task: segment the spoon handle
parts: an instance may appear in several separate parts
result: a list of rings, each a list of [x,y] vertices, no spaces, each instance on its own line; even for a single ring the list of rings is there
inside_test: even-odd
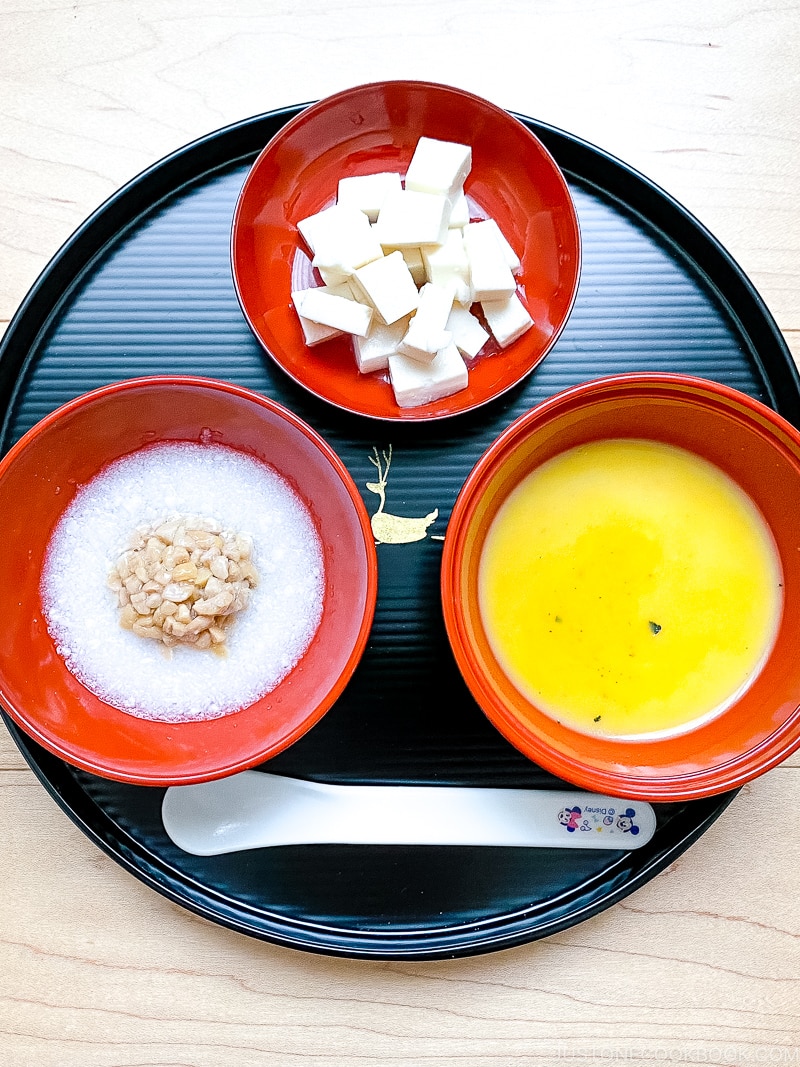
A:
[[[571,790],[537,790],[467,787],[387,785],[329,785],[249,771],[219,781],[167,789],[161,812],[167,834],[180,849],[198,855],[215,855],[247,849],[296,844],[372,844],[496,846],[627,849],[639,848],[651,839],[656,827],[656,815],[648,803]]]

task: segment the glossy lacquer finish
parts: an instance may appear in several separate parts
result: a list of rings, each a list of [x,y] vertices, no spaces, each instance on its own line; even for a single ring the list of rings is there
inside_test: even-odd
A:
[[[374,613],[377,584],[375,551],[368,515],[352,479],[335,454],[311,428],[275,402],[229,383],[166,375],[108,385],[67,403],[28,431],[0,463],[0,539],[6,547],[0,559],[0,612],[5,620],[0,655],[0,698],[13,719],[51,752],[90,772],[142,785],[185,784],[215,778],[258,764],[289,746],[318,721],[344,689],[364,649]],[[80,488],[112,462],[145,446],[170,441],[216,444],[234,448],[273,467],[301,497],[316,527],[322,547],[325,578],[321,619],[310,645],[295,667],[267,695],[240,711],[208,721],[168,723],[131,716],[96,697],[68,671],[43,618],[39,580],[52,531]]]
[[[442,607],[454,652],[472,692],[492,722],[530,759],[584,788],[650,801],[689,800],[737,787],[775,766],[800,746],[800,659],[797,655],[797,635],[800,630],[800,540],[796,521],[800,510],[800,434],[791,424],[754,399],[717,383],[682,375],[630,374],[591,381],[554,396],[512,424],[489,449],[470,474],[453,510],[442,557]],[[545,713],[513,686],[490,647],[479,606],[478,575],[485,538],[500,508],[519,482],[537,467],[570,448],[610,438],[649,439],[688,450],[722,469],[753,500],[773,535],[782,571],[783,612],[769,657],[750,686],[720,714],[694,729],[661,739],[634,740],[586,735]]]
[[[291,120],[261,152],[246,180],[235,212],[232,236],[232,264],[237,293],[250,326],[271,357],[299,384],[344,410],[382,419],[413,422],[442,418],[476,408],[513,387],[539,364],[558,338],[574,304],[580,272],[580,230],[567,183],[549,152],[531,130],[506,112],[468,92],[426,82],[392,81],[359,86],[327,98]],[[472,148],[472,169],[464,186],[473,218],[492,217],[519,255],[518,290],[535,322],[531,329],[502,351],[492,339],[475,360],[470,360],[468,388],[436,402],[408,409],[398,407],[386,372],[358,373],[350,338],[339,338],[307,348],[291,298],[292,291],[319,284],[296,223],[334,203],[339,178],[391,170],[404,174],[420,136],[466,144]]]
[[[581,225],[583,257],[579,294],[565,330],[544,361],[518,385],[470,414],[413,424],[378,422],[342,412],[297,384],[265,354],[241,314],[230,272],[230,230],[235,205],[247,173],[269,139],[300,110],[294,107],[222,130],[164,160],[119,193],[80,230],[48,268],[7,332],[0,361],[4,449],[52,409],[89,389],[137,375],[176,373],[220,377],[278,400],[324,436],[343,460],[369,512],[420,519],[436,512],[422,541],[378,544],[379,584],[374,623],[361,661],[340,697],[315,727],[264,767],[277,774],[341,784],[445,784],[539,789],[562,784],[508,743],[481,711],[462,679],[448,644],[439,598],[442,541],[456,497],[478,458],[515,419],[557,392],[603,374],[669,370],[715,379],[767,404],[795,424],[800,423],[800,390],[786,347],[753,287],[717,243],[688,214],[639,174],[578,139],[528,119],[522,120],[546,145],[566,175]],[[90,838],[135,876],[183,906],[244,933],[306,950],[378,958],[440,958],[508,947],[562,930],[618,901],[670,863],[723,811],[732,793],[690,802],[656,804],[657,832],[644,848],[626,853],[557,849],[324,845],[280,848],[204,859],[183,854],[167,839],[159,815],[164,789],[129,785],[75,770],[8,724],[22,752],[55,799]],[[393,447],[383,500],[365,484],[379,481],[372,459]]]

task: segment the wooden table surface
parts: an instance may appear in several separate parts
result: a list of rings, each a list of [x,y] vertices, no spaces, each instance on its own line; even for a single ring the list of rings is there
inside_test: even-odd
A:
[[[196,918],[145,887],[92,845],[49,798],[2,729],[0,743],[0,1062],[8,1067],[192,1067],[320,1064],[461,1067],[570,1063],[800,1064],[800,758],[796,757],[745,788],[701,841],[649,884],[599,916],[550,939],[487,956],[436,963],[361,962],[320,957],[259,943]],[[0,0],[0,319],[5,325],[55,250],[93,209],[136,172],[200,135],[252,114],[313,99],[357,83],[388,77],[413,77],[453,84],[579,135],[632,164],[680,200],[721,240],[757,286],[794,352],[800,356],[800,7],[794,0],[500,0],[498,7],[471,0],[305,0],[77,0]]]

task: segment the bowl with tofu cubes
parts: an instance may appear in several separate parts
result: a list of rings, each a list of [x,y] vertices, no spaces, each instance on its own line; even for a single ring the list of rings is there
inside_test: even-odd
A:
[[[421,421],[452,416],[482,406],[517,385],[544,359],[565,326],[576,298],[581,262],[580,226],[567,182],[546,148],[520,120],[493,104],[461,89],[421,81],[388,81],[354,87],[314,103],[290,120],[259,154],[245,181],[234,213],[231,242],[232,271],[239,302],[251,330],[271,358],[302,387],[340,409],[381,420]]]

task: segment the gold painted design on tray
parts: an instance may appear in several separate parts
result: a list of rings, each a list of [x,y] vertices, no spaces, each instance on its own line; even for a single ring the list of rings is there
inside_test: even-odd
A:
[[[374,456],[369,456],[369,461],[376,467],[378,474],[378,481],[365,483],[367,489],[379,497],[380,503],[378,508],[371,518],[371,524],[376,543],[393,544],[404,544],[426,539],[428,527],[435,521],[438,515],[438,508],[425,516],[418,518],[393,515],[385,511],[387,479],[392,457],[392,445],[387,451],[378,452],[377,448],[373,448]]]

